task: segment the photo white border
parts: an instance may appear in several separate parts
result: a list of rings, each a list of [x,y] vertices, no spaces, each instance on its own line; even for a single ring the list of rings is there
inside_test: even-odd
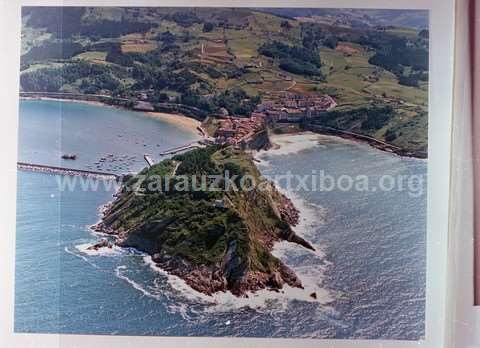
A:
[[[65,0],[0,0],[0,27],[3,31],[4,48],[0,60],[0,69],[5,70],[0,88],[2,107],[2,126],[0,130],[0,156],[2,183],[0,187],[0,230],[2,234],[0,245],[0,268],[4,274],[0,284],[0,344],[5,347],[85,348],[98,347],[157,347],[162,345],[180,347],[243,347],[247,344],[252,347],[318,347],[341,348],[345,347],[380,348],[401,347],[444,348],[445,335],[447,248],[448,234],[451,126],[453,65],[454,17],[454,0],[300,0],[296,1],[274,0],[231,0],[227,2],[215,0],[150,0],[81,0],[77,1]],[[20,42],[20,6],[42,6],[78,6],[200,6],[223,7],[310,7],[343,8],[430,9],[430,75],[429,108],[428,212],[427,233],[427,284],[426,339],[421,341],[347,340],[242,338],[205,338],[117,336],[25,334],[13,334],[14,299],[16,172]]]
[[[454,97],[452,135],[453,133],[452,153],[450,215],[449,248],[447,328],[447,339],[450,347],[473,348],[480,348],[480,306],[474,306],[474,203],[474,183],[472,153],[473,149],[472,145],[473,129],[472,118],[473,106],[471,102],[472,92],[472,81],[474,77],[471,70],[472,59],[471,52],[472,47],[469,38],[470,23],[464,19],[469,17],[470,10],[468,0],[458,0],[456,6],[456,22]],[[477,18],[480,14],[480,7],[476,6]]]

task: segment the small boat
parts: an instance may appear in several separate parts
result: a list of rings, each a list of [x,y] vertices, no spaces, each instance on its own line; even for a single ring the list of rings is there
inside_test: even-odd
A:
[[[69,160],[75,160],[77,156],[74,154],[64,154],[60,157],[62,157],[62,159]]]

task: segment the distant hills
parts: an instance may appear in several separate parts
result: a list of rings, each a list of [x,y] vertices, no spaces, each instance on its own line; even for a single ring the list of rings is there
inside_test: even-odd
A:
[[[291,18],[300,17],[333,17],[342,18],[350,22],[352,27],[379,26],[377,25],[390,26],[401,26],[421,29],[428,28],[429,24],[428,10],[395,10],[373,9],[330,9],[308,8],[259,8],[257,10]]]

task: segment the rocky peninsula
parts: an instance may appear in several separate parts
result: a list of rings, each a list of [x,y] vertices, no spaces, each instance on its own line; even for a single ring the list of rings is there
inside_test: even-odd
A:
[[[280,241],[289,241],[313,250],[309,242],[294,233],[292,228],[298,221],[298,212],[290,200],[278,191],[272,183],[262,178],[250,155],[243,151],[229,146],[214,145],[204,148],[196,149],[161,162],[141,172],[127,181],[111,203],[105,208],[102,219],[93,229],[114,236],[118,246],[132,247],[147,253],[160,268],[181,278],[195,290],[210,295],[216,292],[230,292],[238,296],[248,296],[247,293],[265,289],[277,291],[286,284],[292,287],[302,288],[302,283],[294,272],[271,253],[274,243]],[[254,185],[244,188],[240,181],[248,176]],[[205,177],[209,178],[204,185],[193,186]],[[190,178],[192,186],[187,188],[185,178]]]

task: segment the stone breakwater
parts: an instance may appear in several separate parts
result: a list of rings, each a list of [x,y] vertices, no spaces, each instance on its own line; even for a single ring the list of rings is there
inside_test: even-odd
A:
[[[35,164],[28,163],[18,162],[16,167],[20,170],[37,172],[55,175],[59,175],[78,176],[86,177],[103,180],[119,180],[121,177],[118,175],[112,173],[108,173],[75,169]]]
[[[415,158],[424,159],[428,158],[428,152],[419,150],[410,150],[399,147],[363,134],[356,133],[348,131],[322,126],[312,124],[307,126],[310,131],[321,134],[336,136],[346,139],[359,142],[368,144],[373,147],[380,150],[398,155],[404,157],[408,157]]]

